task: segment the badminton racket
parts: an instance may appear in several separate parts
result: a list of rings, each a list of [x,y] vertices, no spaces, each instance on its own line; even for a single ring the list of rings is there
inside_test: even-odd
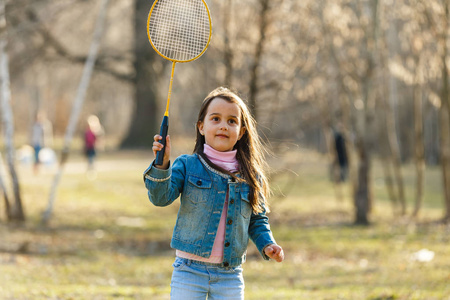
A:
[[[172,62],[172,68],[166,107],[160,130],[161,142],[164,146],[161,151],[158,151],[156,158],[155,165],[162,165],[165,150],[166,140],[169,124],[169,110],[173,81],[174,72],[176,63],[190,62],[200,57],[206,50],[210,42],[212,29],[210,13],[205,0],[155,0],[150,10],[147,22],[147,34],[152,47],[162,57]]]

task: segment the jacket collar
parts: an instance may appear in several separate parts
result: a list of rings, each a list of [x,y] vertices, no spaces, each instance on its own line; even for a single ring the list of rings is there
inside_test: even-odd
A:
[[[231,178],[231,176],[227,174],[221,172],[215,169],[208,164],[204,159],[204,158],[196,153],[197,156],[205,167],[210,171],[222,177],[227,179]]]
[[[210,166],[202,156],[197,153],[195,153],[195,154],[200,160],[203,165],[210,171],[226,179],[230,180],[230,179],[234,182],[233,176],[224,173],[217,170]],[[244,182],[246,181],[242,179],[241,175],[241,173],[234,173],[235,177],[236,176],[238,182]]]

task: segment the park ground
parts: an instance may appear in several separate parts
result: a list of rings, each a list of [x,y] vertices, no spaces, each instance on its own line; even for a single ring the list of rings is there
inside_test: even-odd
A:
[[[391,205],[387,198],[380,166],[374,163],[373,182],[375,199],[370,226],[354,226],[352,202],[349,185],[342,186],[344,198],[337,201],[334,188],[329,180],[327,157],[297,147],[284,155],[283,163],[272,177],[274,195],[271,200],[270,222],[277,242],[285,248],[286,259],[283,263],[267,262],[260,257],[252,243],[249,247],[248,256],[244,269],[246,299],[428,299],[450,300],[450,227],[437,221],[443,216],[441,177],[438,167],[428,167],[426,175],[425,199],[420,216],[415,222],[405,217],[394,217]],[[97,159],[97,173],[86,173],[86,163],[80,155],[72,155],[58,190],[52,219],[46,227],[40,224],[41,213],[46,207],[55,166],[42,166],[39,175],[33,174],[31,165],[18,166],[27,220],[26,224],[7,224],[4,215],[0,215],[0,299],[169,299],[170,281],[174,252],[169,245],[178,205],[162,208],[154,207],[148,200],[141,176],[153,157],[147,151],[102,152]],[[414,168],[407,164],[403,170],[410,213],[414,196]],[[3,202],[0,207],[3,214]]]

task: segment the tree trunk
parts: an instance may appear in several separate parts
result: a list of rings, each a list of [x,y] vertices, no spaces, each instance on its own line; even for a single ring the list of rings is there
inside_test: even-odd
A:
[[[364,106],[363,111],[356,112],[357,121],[356,128],[357,136],[356,149],[358,158],[357,177],[357,184],[354,191],[355,223],[357,225],[369,225],[369,215],[371,210],[372,202],[371,182],[370,179],[371,166],[370,145],[372,145],[372,136],[371,132],[372,118],[369,107],[369,102],[372,101],[369,97],[369,91],[371,88],[371,75],[373,71],[370,66],[372,65],[369,61],[369,66],[367,72],[366,77],[362,84],[362,97],[364,101]]]
[[[151,1],[143,0],[135,0],[135,6],[134,31],[135,37],[134,54],[134,66],[135,74],[133,82],[135,89],[134,96],[135,100],[135,104],[132,121],[127,135],[121,143],[121,148],[150,148],[153,142],[153,136],[159,132],[159,124],[163,116],[158,114],[159,110],[157,98],[158,96],[158,78],[157,74],[163,71],[158,72],[154,67],[156,60],[160,60],[164,67],[168,65],[167,61],[158,55],[152,48],[149,42],[146,29],[148,14],[151,7]]]
[[[363,110],[357,114],[357,151],[359,159],[358,172],[358,184],[355,190],[354,198],[355,210],[355,224],[360,225],[369,225],[369,215],[371,211],[372,203],[372,190],[370,174],[371,174],[371,150],[373,147],[372,127],[373,123],[373,115],[372,108],[375,107],[376,95],[372,89],[374,78],[376,57],[380,58],[378,46],[379,24],[379,0],[373,0],[369,3],[372,16],[372,27],[365,27],[367,38],[367,44],[365,45],[367,53],[367,68],[361,81],[362,90]]]
[[[13,187],[14,202],[12,206],[7,205],[7,210],[9,206],[9,212],[7,212],[10,221],[25,221],[25,216],[22,204],[19,182],[15,167],[15,152],[13,140],[14,134],[14,125],[13,114],[11,106],[11,96],[9,70],[9,63],[7,49],[8,39],[6,17],[6,0],[0,0],[0,70],[1,92],[1,108],[2,114],[5,145],[7,154],[7,162]]]
[[[444,29],[442,37],[443,37],[444,57],[444,63],[447,82],[447,86],[448,84],[448,70],[446,62],[448,49],[447,39],[450,19],[449,1],[447,0],[443,1],[444,5],[445,15],[444,25],[443,27]],[[448,94],[446,98],[442,99],[443,103],[443,107],[447,110],[447,114],[450,119],[450,98]],[[450,189],[449,185],[446,186]],[[447,88],[447,93],[448,91],[448,86]],[[447,150],[450,151],[450,149]]]
[[[259,39],[256,46],[253,63],[250,72],[251,76],[250,80],[249,97],[249,105],[252,112],[254,118],[257,120],[257,105],[256,101],[258,90],[259,69],[260,67],[264,46],[266,39],[266,32],[268,23],[269,3],[270,0],[260,0],[261,8],[259,16],[260,17],[259,24]]]
[[[232,0],[227,0],[224,9],[225,10],[224,15],[224,25],[223,23],[225,34],[224,41],[225,45],[224,50],[225,74],[224,82],[227,87],[232,87],[232,83],[233,61],[233,53],[230,40],[231,30],[231,21],[232,4]]]
[[[371,130],[372,120],[370,109],[368,107],[371,100],[369,97],[369,91],[371,88],[371,75],[374,70],[370,70],[370,62],[365,80],[362,84],[363,88],[362,98],[364,99],[364,106],[363,111],[357,112],[357,123],[356,127],[357,135],[356,149],[358,158],[357,177],[357,184],[354,193],[355,217],[355,225],[369,225],[369,215],[371,210],[372,202],[371,182],[370,179],[371,166],[370,145],[372,145],[372,135],[370,134]]]
[[[7,218],[7,220],[11,220],[11,216],[10,203],[8,198],[8,194],[6,188],[6,186],[3,180],[3,179],[5,176],[4,172],[3,174],[4,165],[3,158],[0,152],[0,189],[2,190],[5,206],[5,214]]]
[[[397,137],[395,133],[390,131],[389,135],[392,135],[392,138],[389,139],[394,143],[393,149],[397,149],[393,151],[397,153],[393,155],[392,161],[393,160],[394,173],[395,181],[396,181],[398,197],[401,208],[401,215],[405,215],[406,213],[406,202],[404,190],[404,185],[402,172],[400,152],[400,148],[397,141]]]
[[[355,225],[369,225],[369,218],[368,218],[371,208],[370,176],[370,160],[365,142],[361,141],[358,150],[359,161],[358,170],[358,183],[357,187],[355,191],[354,199],[355,211]]]
[[[390,200],[392,205],[392,208],[394,216],[396,216],[398,212],[398,202],[397,195],[395,192],[394,188],[394,184],[391,167],[391,162],[389,159],[385,158],[384,160],[383,158],[383,168],[385,184],[388,194]]]
[[[102,0],[95,27],[95,31],[84,68],[74,101],[69,121],[66,129],[63,147],[58,171],[54,178],[50,192],[48,205],[42,216],[42,223],[45,224],[49,221],[52,213],[57,190],[66,163],[69,155],[71,142],[77,126],[87,90],[89,86],[90,81],[97,56],[104,29],[107,9],[109,0]]]
[[[450,126],[450,120],[449,116],[448,111],[443,105],[440,109],[440,121],[441,143],[441,159],[442,173],[444,193],[443,194],[444,198],[445,210],[445,214],[444,219],[446,222],[450,222],[450,138],[450,134],[449,130]]]
[[[415,219],[418,215],[423,202],[424,184],[425,158],[424,151],[423,117],[422,92],[421,87],[419,81],[419,68],[420,64],[419,53],[416,53],[416,66],[415,75],[416,77],[414,89],[414,115],[415,137],[415,156],[416,178],[416,185],[415,206],[412,215]]]
[[[400,214],[405,216],[406,212],[406,202],[404,190],[404,183],[403,179],[401,163],[400,146],[398,141],[398,137],[396,127],[396,123],[394,110],[392,106],[392,101],[385,101],[386,129],[387,138],[391,156],[389,160],[392,164],[393,170],[393,175],[394,181],[392,181],[392,186],[394,194],[395,199],[390,199],[400,204]],[[396,97],[396,95],[393,95],[393,91],[390,88],[389,98]],[[389,75],[391,81],[395,81],[396,79]],[[392,88],[392,82],[389,86]]]
[[[385,179],[387,189],[394,207],[394,214],[397,213],[397,204],[400,203],[400,214],[405,216],[407,210],[404,188],[404,184],[402,172],[401,155],[397,126],[398,121],[396,114],[398,99],[398,91],[397,80],[388,70],[388,61],[396,56],[398,52],[397,49],[399,44],[398,39],[398,31],[392,14],[389,14],[389,21],[390,23],[389,30],[384,38],[388,47],[387,52],[377,49],[379,56],[380,62],[383,72],[383,85],[385,86],[381,101],[383,101],[386,118],[386,128],[387,140],[390,152],[390,160],[385,162],[385,168],[392,162],[392,171],[389,166],[389,171],[386,169],[384,170],[387,177]],[[383,9],[379,8],[381,12],[388,8]],[[390,176],[393,172],[393,177]],[[379,5],[383,5],[381,2]]]
[[[442,95],[441,99],[442,103],[439,112],[440,136],[440,160],[442,168],[443,194],[444,198],[445,212],[444,219],[446,222],[450,222],[450,134],[449,130],[450,124],[448,111],[445,104],[446,100],[449,96],[448,83],[448,75],[447,75],[445,59],[444,60],[444,70]]]
[[[444,219],[446,222],[450,222],[450,126],[449,89],[447,61],[447,31],[444,31],[442,43],[443,48],[442,63],[442,79],[443,83],[441,95],[441,106],[439,111],[440,133],[440,154],[442,170],[444,195],[445,213]],[[449,16],[449,9],[448,2],[445,0],[445,24],[444,28],[448,30]]]

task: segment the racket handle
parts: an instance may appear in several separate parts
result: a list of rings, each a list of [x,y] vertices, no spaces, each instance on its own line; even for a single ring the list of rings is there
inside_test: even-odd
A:
[[[163,139],[159,142],[165,146],[161,150],[157,152],[156,160],[155,161],[155,165],[162,165],[163,163],[164,155],[165,151],[167,132],[168,134],[169,121],[168,116],[164,116],[163,120],[161,124],[160,131],[160,135],[162,138]]]

